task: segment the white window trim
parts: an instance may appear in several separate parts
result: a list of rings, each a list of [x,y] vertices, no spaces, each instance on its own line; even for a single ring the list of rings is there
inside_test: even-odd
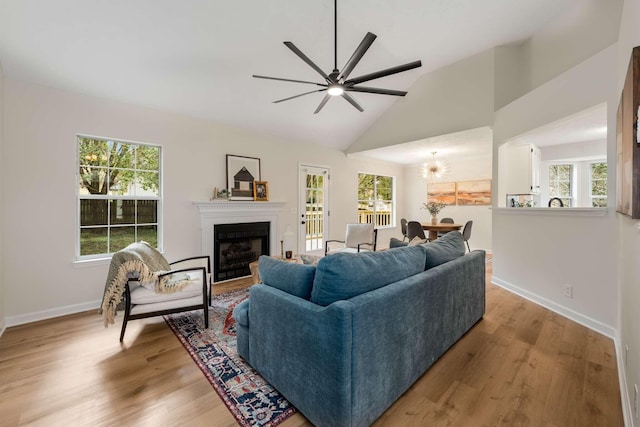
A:
[[[158,200],[157,213],[157,249],[163,253],[163,191],[164,187],[163,182],[163,148],[161,145],[129,140],[84,134],[76,134],[75,155],[76,160],[75,169],[76,207],[76,227],[75,250],[75,258],[73,262],[75,267],[81,267],[93,265],[99,265],[111,260],[112,253],[108,254],[80,255],[80,240],[81,236],[80,215],[80,203],[81,199],[100,199],[107,200],[111,199],[136,200]],[[79,174],[80,166],[78,138],[84,138],[101,139],[105,140],[152,147],[159,149],[159,166],[158,170],[159,178],[159,183],[158,196],[140,196],[133,198],[128,196],[112,195],[81,195],[79,185]]]
[[[363,172],[359,171],[358,174],[371,175],[375,177],[379,176],[392,178],[392,198],[391,202],[392,206],[391,213],[391,221],[389,225],[383,226],[374,226],[375,228],[380,229],[388,229],[396,227],[396,214],[397,204],[396,177],[392,175],[386,175],[377,173]],[[375,178],[374,180],[374,195],[376,192]],[[375,216],[375,208],[376,206],[374,202],[374,218]],[[357,198],[357,204],[362,200]]]
[[[609,203],[608,193],[603,196],[592,194],[592,188],[593,180],[592,165],[594,164],[603,163],[607,163],[606,159],[602,160],[598,160],[590,161],[588,170],[589,172],[589,195],[591,204],[593,207],[593,199],[603,199],[607,201],[607,207]],[[607,174],[606,181],[608,185],[609,178],[609,171],[607,166]]]
[[[568,165],[572,166],[570,181],[571,192],[570,195],[566,196],[551,194],[550,190],[552,182],[549,178],[547,190],[550,198],[556,198],[565,199],[569,198],[571,202],[570,206],[576,206],[576,192],[577,188],[576,181],[577,167],[576,163],[572,162],[565,162],[559,161],[557,162],[553,162],[549,164],[549,170],[555,166],[563,166]],[[549,172],[546,174],[549,175]]]

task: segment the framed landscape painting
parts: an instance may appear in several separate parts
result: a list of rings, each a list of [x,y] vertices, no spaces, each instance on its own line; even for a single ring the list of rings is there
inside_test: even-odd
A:
[[[439,202],[443,203],[447,205],[452,205],[456,204],[456,182],[449,182],[447,183],[432,183],[428,184],[427,191],[427,196],[428,202]]]
[[[478,180],[457,182],[456,196],[458,205],[491,205],[491,179],[486,180]]]
[[[226,168],[227,174],[227,187],[231,192],[230,200],[254,200],[254,181],[258,181],[261,179],[260,174],[260,158],[231,155],[226,155],[227,164]]]

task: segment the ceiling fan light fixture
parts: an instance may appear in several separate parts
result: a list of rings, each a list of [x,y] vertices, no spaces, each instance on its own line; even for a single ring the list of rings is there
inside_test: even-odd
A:
[[[332,96],[339,96],[343,94],[344,92],[344,90],[342,86],[335,84],[334,85],[330,85],[328,89],[328,94]]]
[[[360,112],[364,110],[349,92],[357,92],[397,96],[405,96],[408,92],[371,87],[358,86],[359,84],[413,69],[422,65],[420,60],[370,73],[349,79],[351,73],[367,51],[377,36],[371,32],[367,33],[342,69],[338,69],[337,62],[337,0],[334,0],[334,65],[332,73],[326,73],[290,41],[285,41],[284,45],[314,70],[323,78],[323,82],[319,83],[308,81],[259,75],[253,75],[254,78],[267,79],[314,85],[322,88],[274,101],[274,103],[279,103],[317,92],[327,92],[314,112],[316,115],[332,97],[340,96]]]

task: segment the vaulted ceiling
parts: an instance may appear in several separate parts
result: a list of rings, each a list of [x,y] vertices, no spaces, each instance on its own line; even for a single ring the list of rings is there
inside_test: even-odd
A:
[[[317,143],[344,150],[395,102],[403,102],[403,98],[359,93],[353,95],[366,111],[359,112],[342,99],[332,99],[319,114],[312,114],[324,95],[312,94],[277,104],[272,101],[314,89],[302,84],[253,79],[252,73],[303,80],[321,81],[318,74],[282,44],[290,40],[327,73],[333,68],[333,2],[329,0],[304,1],[294,0],[251,1],[153,0],[109,1],[66,0],[48,1],[22,0],[0,0],[0,59],[5,77],[103,98],[117,100],[267,133],[295,141]],[[342,67],[367,32],[375,33],[378,38],[352,73],[352,77],[420,59],[424,67],[370,82],[370,86],[406,90],[423,74],[495,46],[520,42],[548,24],[557,16],[580,5],[580,0],[339,0],[338,5],[338,68]]]

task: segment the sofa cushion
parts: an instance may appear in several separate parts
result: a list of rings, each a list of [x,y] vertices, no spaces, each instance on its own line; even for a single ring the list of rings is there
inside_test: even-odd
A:
[[[423,245],[426,249],[426,257],[425,270],[429,269],[464,255],[465,253],[465,247],[464,240],[461,233],[457,231],[448,232],[448,233],[429,243]]]
[[[316,273],[311,294],[311,302],[324,306],[328,305],[336,301],[348,299],[354,296],[371,291],[421,272],[424,270],[426,248],[422,245],[414,246],[379,252],[347,253],[339,253],[327,256],[320,260],[316,268]]]
[[[283,261],[269,256],[261,256],[259,260],[259,273],[262,283],[281,290],[292,295],[309,300],[316,270],[316,266]]]

